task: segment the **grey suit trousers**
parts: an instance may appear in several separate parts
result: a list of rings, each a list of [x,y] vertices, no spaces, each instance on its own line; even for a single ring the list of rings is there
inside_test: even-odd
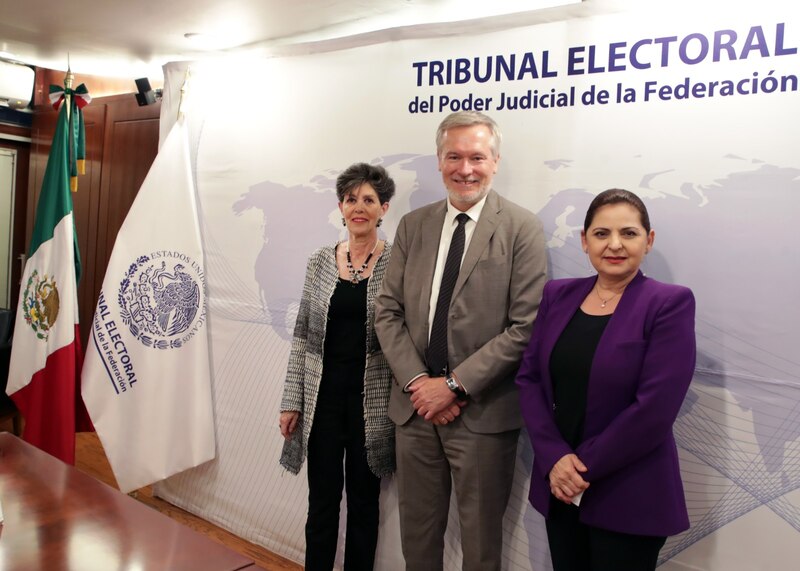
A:
[[[459,418],[445,426],[435,426],[415,414],[410,421],[396,428],[397,477],[402,546],[407,571],[442,571],[444,555],[444,535],[447,527],[451,490],[451,473],[458,503],[464,571],[500,571],[503,541],[503,518],[510,495],[513,480],[519,430],[490,434],[472,433]]]

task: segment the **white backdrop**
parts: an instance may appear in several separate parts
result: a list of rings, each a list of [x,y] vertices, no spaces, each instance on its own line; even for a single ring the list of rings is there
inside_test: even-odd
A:
[[[162,497],[290,558],[302,561],[306,495],[305,473],[295,478],[279,468],[278,406],[306,257],[318,246],[343,238],[333,187],[337,173],[357,160],[385,164],[399,186],[383,228],[390,240],[403,213],[444,196],[435,160],[434,131],[450,108],[440,109],[441,99],[483,101],[505,133],[495,189],[539,214],[547,231],[551,277],[588,275],[590,267],[579,247],[578,231],[591,196],[611,186],[630,189],[645,197],[656,233],[655,249],[643,269],[654,278],[689,285],[697,296],[698,367],[676,429],[692,529],[667,541],[662,569],[785,570],[796,565],[800,542],[800,366],[795,295],[800,267],[795,228],[800,207],[800,119],[798,93],[800,10],[791,3],[763,1],[748,7],[702,2],[657,7],[647,2],[594,2],[537,16],[399,30],[303,48],[281,56],[191,64],[189,114],[205,244],[218,456],[215,461],[172,478],[156,487]],[[526,503],[532,451],[525,437],[521,438],[515,484],[505,523],[505,569],[550,570],[542,520]],[[377,570],[401,569],[396,494],[391,478],[384,481]],[[172,123],[188,63],[166,65],[162,133]],[[444,569],[460,568],[457,522],[451,511]],[[411,104],[433,99],[432,112]]]

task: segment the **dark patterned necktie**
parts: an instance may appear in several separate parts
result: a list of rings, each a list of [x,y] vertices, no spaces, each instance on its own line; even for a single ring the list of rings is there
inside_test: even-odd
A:
[[[444,375],[447,371],[448,361],[447,347],[448,317],[450,302],[459,273],[465,242],[465,225],[469,218],[467,214],[461,212],[456,218],[458,225],[454,231],[444,267],[428,346],[425,357],[430,374],[434,376]]]

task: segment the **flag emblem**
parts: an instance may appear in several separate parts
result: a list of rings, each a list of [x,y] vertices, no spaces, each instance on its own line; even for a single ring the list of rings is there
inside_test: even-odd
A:
[[[38,339],[47,340],[50,329],[54,326],[57,320],[60,307],[59,294],[55,278],[46,274],[40,277],[38,271],[34,270],[28,279],[22,301],[23,315],[26,322],[34,331]]]
[[[172,349],[181,347],[193,337],[205,322],[204,277],[202,266],[188,256],[176,251],[158,251],[141,257],[130,265],[120,285],[118,299],[122,321],[130,330],[131,334],[146,346],[161,349]]]

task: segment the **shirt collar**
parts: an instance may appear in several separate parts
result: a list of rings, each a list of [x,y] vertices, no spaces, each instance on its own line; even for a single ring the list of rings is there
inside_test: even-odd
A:
[[[477,223],[485,204],[488,194],[471,207],[465,212],[471,220]],[[447,211],[445,220],[447,224],[452,225],[457,215],[462,212],[453,206],[448,197],[447,202]]]

